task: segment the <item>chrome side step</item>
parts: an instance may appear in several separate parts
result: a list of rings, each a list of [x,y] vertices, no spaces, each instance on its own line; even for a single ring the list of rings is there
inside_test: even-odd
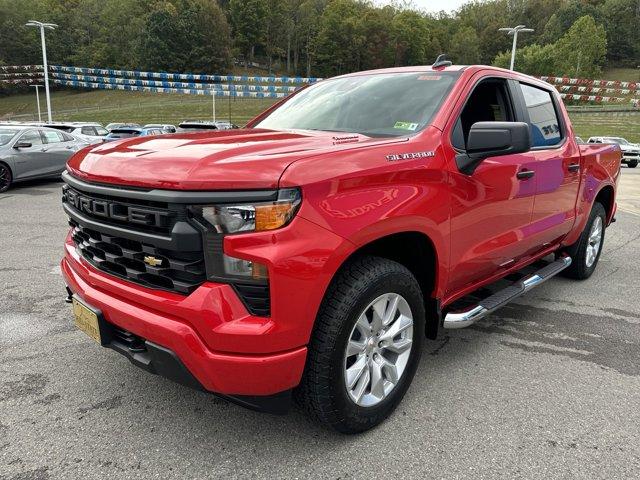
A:
[[[444,328],[451,329],[457,329],[469,326],[520,296],[535,287],[556,275],[571,265],[572,261],[570,257],[566,256],[560,258],[544,267],[533,274],[528,276],[523,279],[488,297],[469,309],[459,312],[451,312],[446,315],[444,321]]]

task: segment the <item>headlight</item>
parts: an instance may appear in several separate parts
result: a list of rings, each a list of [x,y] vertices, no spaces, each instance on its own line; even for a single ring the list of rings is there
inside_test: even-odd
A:
[[[193,205],[189,207],[189,214],[202,228],[204,239],[206,268],[209,279],[213,281],[237,281],[261,284],[268,284],[268,271],[266,265],[226,255],[223,250],[224,235],[275,230],[288,224],[294,217],[301,202],[301,195],[299,189],[283,189],[278,192],[276,201],[246,204]]]
[[[206,229],[219,234],[264,231],[277,229],[287,224],[294,216],[300,203],[300,192],[296,189],[284,189],[279,192],[277,200],[273,202],[252,204],[228,205],[194,206],[190,207],[191,214],[202,223]]]

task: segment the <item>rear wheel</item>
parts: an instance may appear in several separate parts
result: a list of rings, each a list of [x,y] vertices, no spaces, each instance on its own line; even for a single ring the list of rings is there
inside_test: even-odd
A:
[[[10,169],[6,164],[0,163],[0,193],[7,191],[10,187],[12,182],[12,173]]]
[[[604,243],[606,220],[606,212],[604,206],[599,203],[595,203],[593,207],[588,221],[578,241],[566,250],[572,258],[572,263],[568,268],[563,271],[563,275],[576,279],[585,279],[590,277],[596,268],[602,249]]]
[[[627,163],[627,166],[630,168],[636,168],[638,164],[638,160],[632,160]]]
[[[410,384],[419,362],[425,322],[425,313],[421,290],[414,276],[401,264],[378,257],[364,257],[343,268],[327,292],[319,313],[309,347],[307,362],[302,382],[296,393],[296,398],[314,418],[344,433],[357,433],[370,429],[384,420],[396,407],[403,397]]]

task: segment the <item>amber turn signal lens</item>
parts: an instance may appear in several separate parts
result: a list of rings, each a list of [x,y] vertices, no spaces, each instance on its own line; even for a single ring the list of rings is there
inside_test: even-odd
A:
[[[294,210],[294,204],[290,203],[277,203],[279,204],[265,205],[256,205],[255,210],[255,231],[261,231],[272,230],[280,228],[288,222]]]

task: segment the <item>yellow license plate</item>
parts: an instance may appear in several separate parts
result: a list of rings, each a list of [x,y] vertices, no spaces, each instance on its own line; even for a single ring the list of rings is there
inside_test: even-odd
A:
[[[100,331],[98,317],[96,313],[80,302],[75,297],[72,300],[74,318],[76,326],[94,340],[99,343],[101,343]]]

